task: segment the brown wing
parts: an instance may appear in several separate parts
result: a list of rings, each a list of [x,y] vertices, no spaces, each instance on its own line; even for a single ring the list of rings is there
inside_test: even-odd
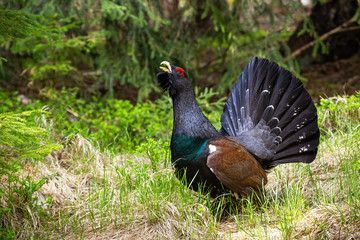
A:
[[[266,174],[264,170],[254,157],[239,143],[233,141],[225,137],[218,140],[209,142],[209,151],[210,153],[207,159],[207,165],[219,180],[228,188],[234,192],[243,195],[249,195],[253,190],[258,191],[262,186],[266,184],[267,180]]]

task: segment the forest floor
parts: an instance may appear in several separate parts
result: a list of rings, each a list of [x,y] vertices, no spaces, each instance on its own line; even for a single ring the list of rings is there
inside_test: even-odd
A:
[[[315,101],[318,102],[321,97],[325,98],[340,95],[351,95],[355,94],[355,92],[360,90],[360,51],[350,58],[338,60],[338,61],[323,63],[315,63],[301,68],[301,75],[307,79],[306,87],[309,91]]]

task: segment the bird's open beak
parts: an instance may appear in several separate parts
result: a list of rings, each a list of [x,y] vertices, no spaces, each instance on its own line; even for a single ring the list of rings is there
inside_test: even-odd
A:
[[[164,61],[160,63],[160,69],[164,71],[165,72],[167,72],[172,73],[171,68],[171,66],[169,62],[165,61]]]

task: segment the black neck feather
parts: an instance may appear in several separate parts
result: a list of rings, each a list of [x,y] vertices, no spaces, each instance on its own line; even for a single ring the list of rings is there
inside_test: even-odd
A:
[[[173,136],[177,136],[184,135],[190,137],[197,137],[207,139],[212,139],[216,138],[221,137],[221,135],[204,115],[200,109],[195,97],[194,89],[189,89],[186,91],[179,91],[174,95],[172,96],[173,102],[173,112],[174,116],[173,131]]]

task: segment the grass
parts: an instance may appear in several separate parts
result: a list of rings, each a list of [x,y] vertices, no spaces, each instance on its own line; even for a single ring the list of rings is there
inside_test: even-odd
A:
[[[35,181],[58,172],[57,177],[52,178],[41,188],[35,192],[33,205],[25,203],[12,206],[12,215],[10,223],[18,239],[352,239],[360,238],[360,165],[359,158],[360,126],[357,116],[337,109],[339,113],[335,113],[334,121],[324,121],[331,112],[320,112],[322,133],[322,139],[317,158],[312,164],[292,164],[280,165],[273,169],[268,176],[269,181],[265,188],[264,195],[260,201],[253,196],[237,201],[227,196],[214,200],[203,194],[189,190],[174,176],[169,159],[168,143],[149,139],[138,147],[135,154],[114,155],[95,146],[78,134],[61,140],[64,148],[46,157],[46,161],[30,165],[20,171],[23,179],[29,177]],[[1,180],[1,187],[9,192],[5,183]]]

